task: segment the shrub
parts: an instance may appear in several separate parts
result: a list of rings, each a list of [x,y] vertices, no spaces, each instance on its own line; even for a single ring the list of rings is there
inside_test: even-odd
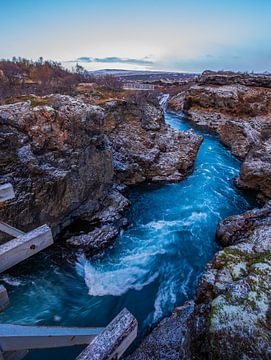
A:
[[[37,62],[21,58],[14,58],[11,60],[0,60],[0,102],[4,102],[7,97],[32,94],[39,95],[44,95],[51,93],[74,94],[74,89],[76,84],[90,81],[91,77],[81,66],[77,65],[73,72],[63,68],[60,63],[52,61],[44,61],[41,57]]]

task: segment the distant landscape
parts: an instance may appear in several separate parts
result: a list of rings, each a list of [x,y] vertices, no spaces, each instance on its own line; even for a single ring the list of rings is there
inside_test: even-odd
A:
[[[135,1],[8,0],[1,3],[0,20],[1,41],[0,52],[0,360],[271,360],[271,354],[271,40],[271,2],[266,0],[238,2],[231,0],[211,1],[163,0]]]

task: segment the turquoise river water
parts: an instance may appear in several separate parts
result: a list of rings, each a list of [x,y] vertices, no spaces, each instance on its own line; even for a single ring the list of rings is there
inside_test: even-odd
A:
[[[88,260],[82,257],[78,259],[76,265],[54,259],[50,249],[36,256],[17,267],[15,272],[3,275],[0,279],[9,291],[11,306],[4,312],[0,314],[0,323],[78,326],[104,326],[116,316],[123,307],[127,307],[138,319],[140,327],[140,335],[144,334],[150,326],[169,313],[175,307],[194,297],[196,286],[206,264],[218,249],[215,239],[216,224],[222,219],[230,215],[244,212],[253,206],[249,198],[235,188],[233,181],[238,174],[240,163],[223,147],[214,135],[203,134],[204,140],[198,154],[193,174],[180,183],[158,186],[150,186],[146,185],[132,189],[128,194],[132,204],[128,214],[130,226],[120,234],[114,246],[99,257]],[[67,349],[32,351],[25,359],[73,359],[82,348],[67,348]],[[181,117],[165,113],[166,121],[176,129],[185,130],[191,128]]]

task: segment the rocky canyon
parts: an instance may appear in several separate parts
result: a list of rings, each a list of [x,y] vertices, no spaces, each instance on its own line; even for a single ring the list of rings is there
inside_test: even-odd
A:
[[[175,311],[171,319],[164,320],[143,343],[132,359],[155,359],[153,355],[147,352],[152,348],[155,355],[163,348],[163,342],[167,337],[169,323],[174,327],[169,330],[178,329],[179,338],[172,341],[170,349],[164,359],[176,359],[175,348],[180,347],[180,359],[269,359],[271,354],[270,321],[271,309],[270,305],[271,295],[270,285],[271,279],[271,256],[270,197],[271,153],[270,142],[271,136],[270,89],[271,83],[270,76],[227,73],[204,72],[189,90],[174,97],[169,103],[169,111],[184,111],[188,121],[198,128],[218,135],[220,140],[242,163],[239,176],[236,180],[236,185],[239,189],[254,191],[263,207],[224,219],[217,225],[216,240],[223,249],[217,253],[212,261],[208,263],[199,283],[194,301]],[[157,340],[157,336],[162,339],[161,344]]]
[[[151,266],[145,271],[145,264],[150,253],[137,254],[140,247],[135,240],[150,247],[151,259],[158,255],[174,256],[170,261],[186,261],[180,275],[189,279],[192,273],[186,266],[193,257],[207,265],[202,272],[198,263],[192,265],[201,275],[193,280],[195,298],[187,299],[190,284],[183,287],[186,300],[167,317],[172,307],[161,310],[163,303],[169,298],[176,302],[175,277],[170,273],[171,286],[161,291],[150,306],[159,314],[144,331],[145,336],[127,357],[130,360],[150,360],[247,359],[252,360],[269,359],[271,355],[270,320],[271,278],[271,78],[267,75],[261,75],[207,71],[184,86],[174,84],[174,93],[168,95],[167,111],[182,114],[185,124],[190,124],[194,130],[173,128],[165,120],[165,114],[157,99],[172,88],[171,81],[159,83],[159,93],[153,96],[131,95],[122,91],[105,91],[96,84],[80,84],[73,95],[56,94],[41,96],[33,95],[21,96],[0,106],[0,183],[12,183],[16,197],[0,207],[0,215],[2,220],[24,231],[30,230],[45,223],[49,225],[58,244],[80,261],[78,267],[83,266],[85,285],[93,298],[120,297],[126,292],[134,291],[133,295],[155,282],[158,276]],[[214,257],[209,261],[202,260],[201,247],[194,252],[193,244],[189,244],[189,250],[177,247],[190,236],[195,240],[200,230],[195,225],[199,219],[216,227]],[[178,204],[165,205],[161,219],[153,221],[159,209],[153,208],[142,221],[140,208],[127,215],[131,202],[146,201],[145,209],[156,204],[150,195],[141,196],[140,185],[148,195],[152,188],[143,187],[152,184],[161,203],[167,203],[171,193],[180,189],[160,186],[172,183],[183,183],[184,188],[177,199]],[[103,270],[100,263],[94,268],[97,253],[103,259],[104,250],[114,247],[114,241],[126,227],[136,236],[129,235],[128,250],[131,243],[137,244],[128,255],[122,247],[116,258],[112,255]],[[216,138],[220,140],[218,167],[205,165],[213,154]],[[172,264],[160,261],[155,270],[164,269],[157,285],[159,289]],[[224,219],[220,214],[220,205],[229,197],[233,204]],[[246,196],[254,199],[254,210],[247,206],[233,207]],[[178,225],[168,249],[159,241],[167,238],[177,221]],[[221,144],[233,154],[224,175],[221,160],[228,159]],[[236,158],[241,161],[240,171],[235,179],[228,176],[236,173],[231,167]],[[211,190],[205,182],[200,195],[194,187],[211,178],[215,178]],[[217,178],[229,193],[221,194],[214,185]],[[176,209],[179,217],[169,212],[182,202],[184,207]],[[113,265],[124,260],[124,266],[116,270]],[[193,173],[200,151],[201,155],[196,174]],[[137,187],[139,191],[131,197],[127,193]],[[138,285],[135,280],[142,275],[145,279]],[[234,181],[234,189],[227,187],[229,181]],[[192,211],[187,218],[183,215],[188,208]],[[200,235],[200,245],[205,242],[205,235]],[[213,217],[202,211],[205,205]],[[129,228],[129,215],[135,223]],[[123,291],[117,287],[123,280]],[[195,181],[188,182],[192,173]],[[209,144],[208,136],[215,136]],[[155,244],[149,245],[153,235]],[[212,197],[211,191],[216,192],[216,197]],[[131,259],[136,262],[129,266]]]
[[[3,220],[26,231],[45,222],[52,227],[54,235],[58,235],[70,225],[82,221],[90,231],[86,233],[74,234],[67,240],[67,244],[91,254],[103,249],[113,242],[121,228],[128,225],[123,213],[129,206],[129,202],[121,192],[128,185],[133,185],[145,182],[173,182],[183,180],[191,171],[202,139],[192,131],[182,132],[171,129],[164,121],[163,112],[159,105],[148,102],[139,103],[123,100],[107,100],[101,107],[79,98],[61,95],[51,95],[44,97],[29,97],[27,101],[0,106],[1,140],[1,182],[11,182],[16,192],[16,198],[0,208],[0,213]]]

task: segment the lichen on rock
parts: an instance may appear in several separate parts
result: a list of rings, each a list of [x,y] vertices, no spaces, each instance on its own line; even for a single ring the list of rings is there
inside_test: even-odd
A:
[[[271,324],[270,320],[271,312],[271,290],[270,286],[271,280],[271,203],[262,209],[254,210],[241,215],[229,217],[220,223],[217,230],[217,239],[224,245],[230,245],[219,252],[207,266],[198,288],[195,309],[193,316],[193,337],[192,344],[193,352],[209,359],[269,359],[271,354]]]

